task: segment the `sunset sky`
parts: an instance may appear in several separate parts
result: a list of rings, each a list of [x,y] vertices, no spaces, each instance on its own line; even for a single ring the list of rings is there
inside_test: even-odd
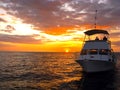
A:
[[[83,33],[87,30],[95,28],[94,27],[94,20],[95,12],[96,8],[98,10],[97,17],[97,28],[99,28],[106,29],[110,34],[113,49],[117,52],[119,51],[120,53],[120,47],[119,49],[120,43],[120,0],[0,0],[0,51],[27,51],[48,52],[65,52],[63,51],[70,52],[78,52],[80,51],[84,35]]]

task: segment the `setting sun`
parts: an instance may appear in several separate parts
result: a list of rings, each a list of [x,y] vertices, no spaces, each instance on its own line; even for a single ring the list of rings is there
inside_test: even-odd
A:
[[[67,48],[65,50],[66,53],[70,52],[70,50],[71,49]]]

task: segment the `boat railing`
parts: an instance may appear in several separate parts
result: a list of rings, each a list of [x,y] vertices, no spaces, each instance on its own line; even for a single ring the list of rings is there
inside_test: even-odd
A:
[[[111,41],[109,40],[86,40],[83,42],[109,42],[107,43],[111,44]]]

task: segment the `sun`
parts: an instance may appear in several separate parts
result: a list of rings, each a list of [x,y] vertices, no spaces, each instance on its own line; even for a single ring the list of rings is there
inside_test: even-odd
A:
[[[70,52],[70,50],[71,49],[67,48],[65,50],[66,53]]]

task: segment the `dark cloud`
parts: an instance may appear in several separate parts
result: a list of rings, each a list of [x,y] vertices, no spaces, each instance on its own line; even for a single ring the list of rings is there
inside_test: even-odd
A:
[[[37,35],[26,35],[28,36],[20,35],[10,35],[4,34],[0,34],[0,41],[6,42],[19,43],[32,44],[40,44],[41,42],[41,40],[37,40],[33,38]]]
[[[2,0],[2,3],[6,3],[6,5],[1,6],[8,11],[8,13],[16,16],[17,17],[22,19],[25,23],[29,23],[33,24],[35,28],[41,29],[39,28],[45,29],[49,27],[63,26],[71,26],[87,24],[93,24],[94,22],[95,9],[98,9],[98,24],[101,25],[110,25],[115,26],[119,25],[120,21],[119,18],[120,20],[120,7],[119,9],[120,4],[120,0]]]
[[[4,32],[11,33],[16,30],[15,29],[14,27],[10,25],[6,25],[6,27],[5,28],[0,30],[0,31]]]
[[[1,18],[0,17],[0,22],[6,22],[6,20],[5,20]]]
[[[12,33],[15,29],[13,26],[9,25],[8,24],[5,28],[4,32]]]
[[[13,14],[17,17],[22,19],[22,21],[23,19],[25,23],[31,23],[35,25],[36,27],[40,26],[38,27],[48,27],[50,23],[51,25],[55,23],[54,20],[58,19],[56,18],[58,17],[54,17],[53,12],[57,12],[58,11],[58,7],[56,6],[59,6],[60,2],[56,1],[52,2],[45,0],[13,0],[13,1],[11,0],[11,2],[7,2],[9,6],[10,7],[4,7],[4,8],[14,11],[16,11],[16,13],[9,12],[7,13]]]

